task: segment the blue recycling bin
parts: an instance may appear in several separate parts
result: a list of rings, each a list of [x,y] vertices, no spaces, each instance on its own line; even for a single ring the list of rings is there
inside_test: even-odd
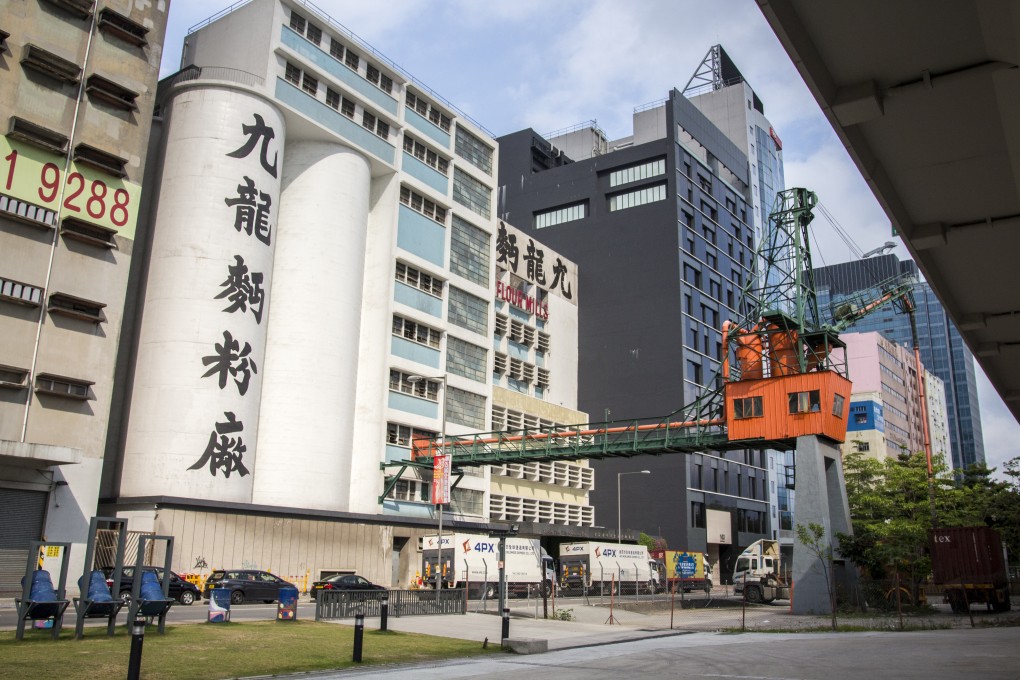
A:
[[[225,623],[230,621],[230,590],[227,588],[214,588],[210,590],[208,621],[211,623]]]
[[[282,586],[279,590],[277,617],[277,621],[288,621],[297,620],[298,589],[293,586]]]

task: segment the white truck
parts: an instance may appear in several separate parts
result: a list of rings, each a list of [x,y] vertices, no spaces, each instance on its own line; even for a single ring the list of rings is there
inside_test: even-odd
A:
[[[643,592],[653,593],[662,591],[665,587],[660,563],[650,557],[647,548],[641,545],[591,542],[561,543],[559,552],[560,564],[560,588],[567,592],[610,594],[620,592]]]
[[[436,534],[422,538],[422,578],[424,586],[435,588],[437,572],[442,575],[444,588],[468,588],[468,598],[497,597],[499,590],[499,539],[482,534],[466,534],[457,533],[442,535],[442,564],[440,565],[439,538]],[[538,538],[507,537],[505,541],[505,575],[508,594],[551,594],[556,572],[553,559],[541,546]]]
[[[777,599],[787,600],[790,596],[790,587],[780,573],[780,552],[778,542],[774,540],[760,539],[746,548],[737,559],[733,573],[734,592],[744,596],[749,603],[769,603]]]

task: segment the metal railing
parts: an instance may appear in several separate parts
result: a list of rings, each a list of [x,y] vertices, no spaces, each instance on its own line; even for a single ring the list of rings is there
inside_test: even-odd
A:
[[[379,591],[318,591],[316,601],[315,620],[331,620],[350,619],[359,614],[369,617],[380,617],[383,594],[388,594],[388,613],[394,617],[457,614],[466,614],[466,589],[449,589],[447,590],[401,590]]]

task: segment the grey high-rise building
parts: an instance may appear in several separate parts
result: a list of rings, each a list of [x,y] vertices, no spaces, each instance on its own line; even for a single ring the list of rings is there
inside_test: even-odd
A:
[[[632,136],[612,141],[593,123],[544,136],[527,129],[499,138],[499,215],[576,262],[582,296],[579,302],[579,406],[597,420],[601,415],[613,420],[663,416],[700,396],[715,384],[720,365],[721,323],[742,316],[741,289],[754,273],[755,220],[748,159],[739,147],[677,89],[666,100],[634,111]],[[770,534],[767,460],[762,451],[740,451],[596,461],[593,496],[597,525],[662,535],[672,548],[705,551],[721,576],[728,572],[741,547]],[[650,475],[620,475],[648,470]]]
[[[919,282],[914,289],[919,346],[922,363],[932,373],[945,382],[947,414],[952,455],[951,467],[960,468],[985,461],[979,403],[973,356],[956,327],[948,317],[941,303],[927,283]],[[905,275],[919,277],[917,265],[912,261],[901,261],[894,255],[884,255],[858,261],[817,268],[814,273],[820,308],[826,310],[841,299],[858,292],[877,291],[881,283],[893,277]],[[881,309],[858,321],[847,330],[861,332],[878,331],[897,344],[913,347],[909,317],[899,312],[890,304]]]

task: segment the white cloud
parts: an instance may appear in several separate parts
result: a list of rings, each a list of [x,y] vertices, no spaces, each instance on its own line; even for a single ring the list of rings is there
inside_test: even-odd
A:
[[[978,398],[980,406],[986,464],[991,468],[995,467],[998,471],[995,477],[1005,480],[1002,470],[1003,463],[1020,455],[1020,425],[1005,405],[1002,399],[994,389],[978,364],[976,368],[978,391]]]

